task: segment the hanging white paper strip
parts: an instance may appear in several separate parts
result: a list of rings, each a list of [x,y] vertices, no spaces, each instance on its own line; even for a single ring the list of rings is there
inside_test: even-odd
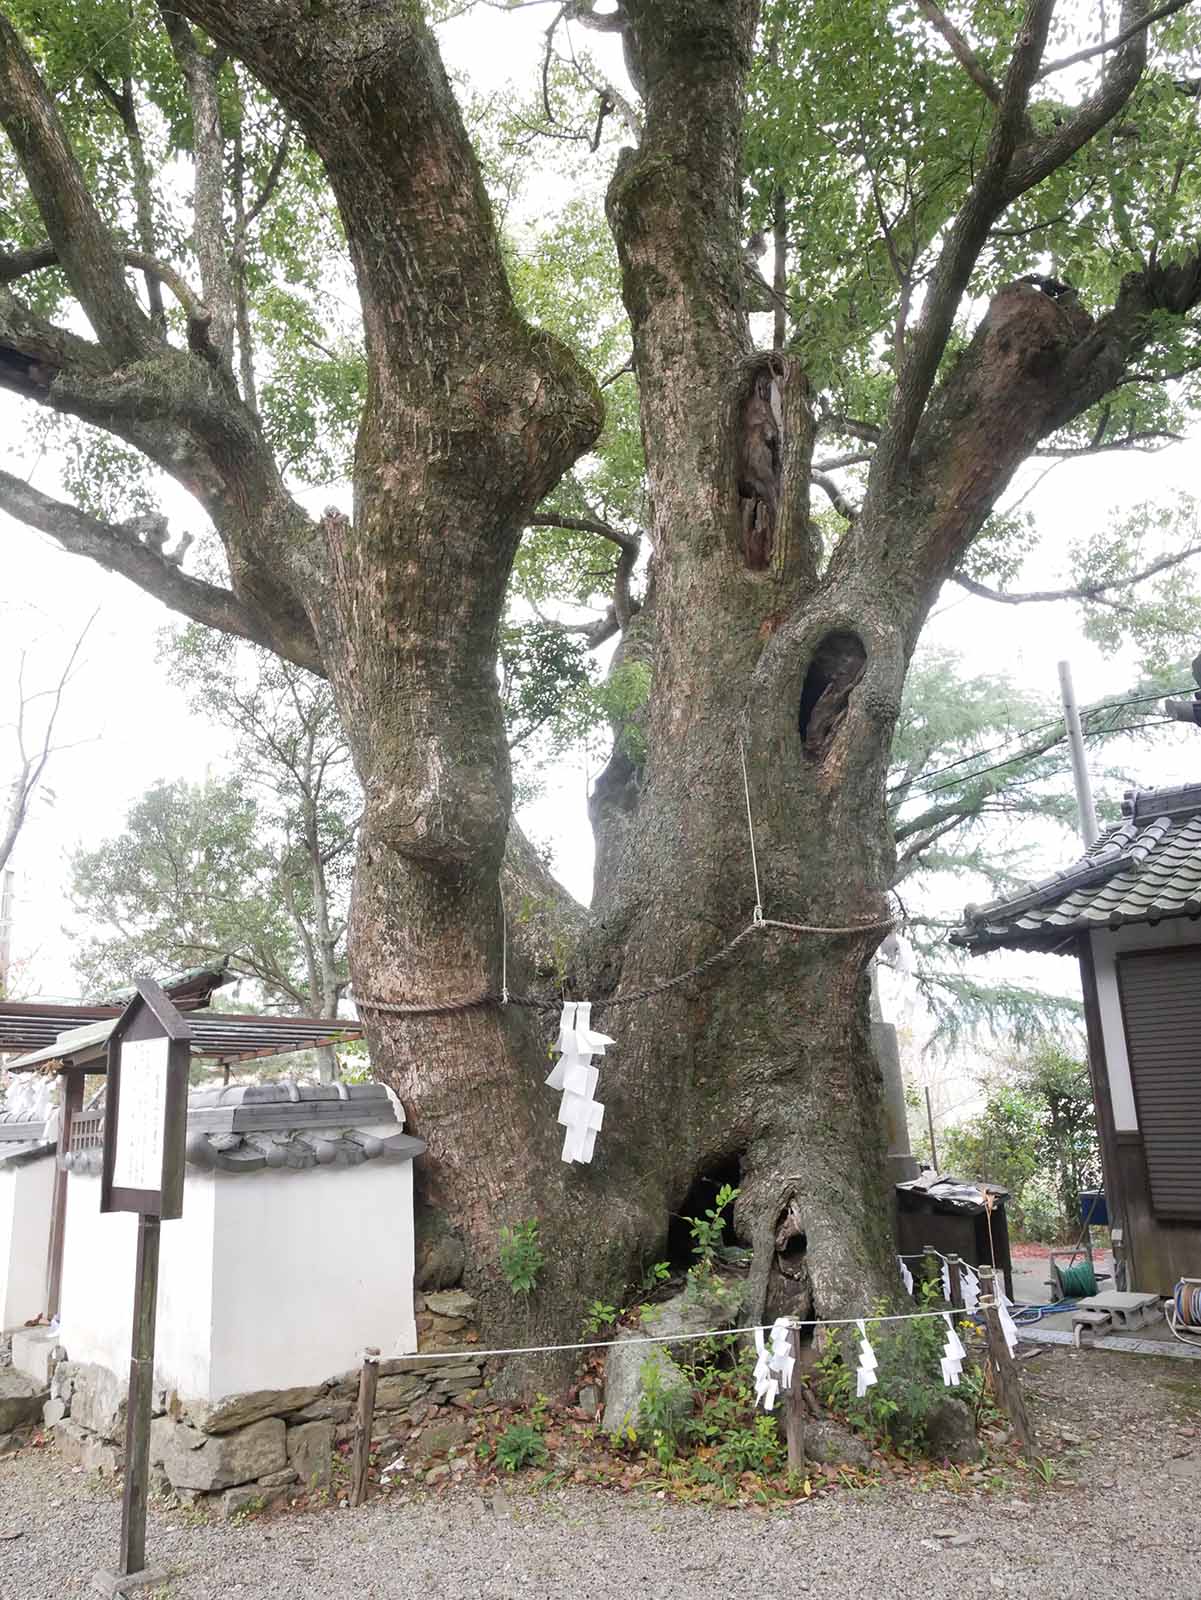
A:
[[[964,1309],[968,1312],[973,1312],[977,1310],[979,1305],[979,1281],[977,1276],[970,1266],[964,1264],[961,1269],[961,1285],[964,1303]]]
[[[778,1393],[788,1391],[791,1386],[795,1360],[791,1352],[791,1321],[781,1317],[773,1324],[767,1340],[761,1327],[754,1330],[757,1355],[754,1377],[757,1401],[768,1411],[773,1410]]]
[[[996,1285],[996,1298],[998,1307],[1000,1324],[1011,1355],[1016,1352],[1018,1341],[1018,1331],[1009,1311],[1009,1306],[1013,1303],[1008,1300],[1004,1290],[998,1281]]]
[[[944,1299],[949,1302],[952,1297],[950,1270],[948,1260],[943,1259],[941,1265],[941,1281]]]
[[[967,1353],[956,1331],[950,1313],[944,1313],[947,1330],[947,1335],[944,1345],[941,1367],[944,1384],[948,1386],[958,1386],[962,1375],[962,1366]]]
[[[913,1291],[913,1277],[906,1263],[902,1257],[898,1256],[897,1259],[901,1278],[904,1288],[908,1294],[912,1295]]]
[[[861,1341],[860,1346],[859,1363],[856,1376],[857,1382],[856,1392],[859,1399],[866,1394],[867,1389],[877,1383],[877,1370],[878,1362],[867,1336],[864,1319],[858,1319],[857,1324]]]
[[[594,1098],[600,1071],[591,1064],[594,1055],[603,1054],[612,1039],[591,1028],[591,1004],[587,1002],[564,1002],[558,1041],[560,1057],[545,1081],[548,1086],[562,1091],[558,1120],[565,1130],[561,1155],[564,1162],[590,1163],[594,1154],[596,1134],[602,1126],[604,1106]]]

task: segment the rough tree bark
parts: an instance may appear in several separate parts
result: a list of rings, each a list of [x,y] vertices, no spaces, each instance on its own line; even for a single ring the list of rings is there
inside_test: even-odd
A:
[[[260,640],[331,679],[365,793],[349,953],[376,1069],[396,1087],[429,1151],[419,1170],[422,1197],[461,1232],[490,1333],[571,1336],[591,1298],[613,1299],[662,1250],[670,1219],[700,1179],[739,1181],[737,1230],[755,1248],[754,1309],[855,1313],[893,1284],[879,1080],[870,1042],[867,965],[887,926],[894,851],[884,807],[885,771],[907,665],[930,604],[1028,451],[1118,383],[1161,312],[1184,315],[1201,295],[1198,257],[1136,273],[1100,321],[1026,283],[1001,290],[959,360],[943,366],[951,326],[988,231],[1016,197],[1054,171],[1122,109],[1144,67],[1145,31],[1114,50],[1099,93],[1043,137],[1025,116],[1054,5],[1030,0],[1008,70],[985,98],[992,138],[945,240],[918,324],[904,342],[891,415],[878,438],[865,504],[827,560],[810,522],[808,494],[815,424],[807,376],[788,352],[753,350],[744,298],[739,181],[744,94],[758,26],[758,0],[630,0],[593,21],[622,31],[632,78],[646,103],[639,142],[619,159],[607,200],[634,342],[652,515],[649,592],[620,646],[652,667],[642,756],[621,740],[592,800],[599,870],[590,914],[570,902],[511,827],[509,771],[495,670],[497,632],[516,544],[543,499],[598,434],[600,394],[566,351],[517,316],[476,161],[419,7],[365,0],[181,0],[163,10],[188,82],[211,97],[216,61],[187,31],[179,11],[260,78],[325,165],[341,211],[362,302],[370,378],[354,468],[354,514],[311,521],[289,497],[230,369],[234,306],[214,209],[196,247],[206,280],[185,351],[169,347],[136,305],[122,255],[84,188],[64,134],[15,33],[0,20],[0,115],[38,197],[50,242],[97,334],[94,343],[52,328],[0,287],[0,383],[112,430],[192,487],[226,543],[233,581],[228,593],[185,577],[139,543],[0,474],[0,504],[206,622]],[[516,1006],[399,1016],[369,1002],[432,1008],[500,990],[503,879],[512,990],[566,983],[571,993],[618,1001],[709,958],[749,923],[755,902],[742,773],[744,751],[766,918],[836,933],[763,928],[698,978],[599,1018],[620,1043],[603,1065],[604,1132],[592,1167],[562,1165],[540,1018]],[[495,1270],[498,1226],[536,1215],[549,1259],[528,1309],[517,1305]],[[1146,18],[1143,0],[1125,0],[1123,30]]]

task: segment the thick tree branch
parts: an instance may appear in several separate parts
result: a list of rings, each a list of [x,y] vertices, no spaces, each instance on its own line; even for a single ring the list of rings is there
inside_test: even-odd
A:
[[[891,412],[869,479],[868,501],[888,498],[905,473],[908,456],[934,382],[958,308],[990,228],[1014,194],[1008,195],[1010,167],[1025,127],[1028,98],[1045,45],[1055,0],[1028,0],[1006,75],[983,165],[949,229],[929,283],[922,312],[909,344],[908,354],[899,373]]]
[[[1145,68],[1147,52],[1147,24],[1152,20],[1147,8],[1147,0],[1122,0],[1119,34],[1114,42],[1116,54],[1106,71],[1097,90],[1051,134],[1024,144],[1015,157],[1005,182],[1005,201],[1007,205],[1059,169],[1118,115],[1133,93]]]
[[[201,48],[183,16],[169,0],[158,0],[158,8],[174,55],[186,84],[191,108],[195,173],[193,213],[193,244],[200,267],[202,290],[211,315],[211,339],[219,361],[231,368],[235,316],[236,292],[225,227],[225,144],[217,79],[226,58],[223,52],[209,53]]]
[[[919,0],[919,9],[941,35],[971,80],[994,106],[1000,104],[1002,96],[1000,87],[982,65],[967,41],[934,0]]]
[[[156,247],[151,180],[133,89],[132,77],[124,77],[120,92],[107,82],[100,70],[93,68],[93,79],[120,119],[128,146],[141,250],[149,256],[156,255]],[[147,271],[145,281],[152,326],[160,336],[165,330],[165,312],[159,279]]]
[[[834,480],[822,472],[814,471],[810,474],[812,482],[824,491],[830,500],[835,510],[847,521],[853,523],[859,515],[859,510],[847,500]]]
[[[189,576],[130,528],[108,524],[76,508],[42,493],[16,476],[0,470],[0,510],[49,535],[67,551],[89,557],[105,569],[119,573],[171,608],[195,621],[270,648],[312,672],[322,674],[324,670],[314,637],[297,628],[287,639],[229,591]]]
[[[167,286],[187,316],[189,346],[203,354],[209,346],[208,335],[211,314],[180,273],[169,264],[143,251],[124,249],[119,251],[119,257],[127,265],[143,271],[149,280]],[[58,248],[49,244],[8,254],[0,253],[0,284],[14,282],[25,276],[61,264]]]
[[[68,281],[102,342],[115,354],[128,359],[144,353],[154,342],[154,331],[126,281],[123,254],[97,210],[50,95],[7,18],[0,14],[0,121],[12,143]]]

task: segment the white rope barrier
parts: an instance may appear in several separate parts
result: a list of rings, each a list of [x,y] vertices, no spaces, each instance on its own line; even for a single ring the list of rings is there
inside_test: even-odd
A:
[[[658,1335],[636,1335],[627,1338],[480,1350],[472,1346],[462,1346],[452,1350],[437,1352],[417,1352],[399,1355],[393,1359],[406,1361],[481,1360],[496,1357],[602,1349],[639,1344],[673,1344],[748,1334],[766,1335],[774,1324],[756,1324],[736,1327]],[[944,1317],[947,1312],[940,1310],[841,1318],[784,1319],[790,1327],[818,1329],[857,1325],[863,1323],[904,1322]]]

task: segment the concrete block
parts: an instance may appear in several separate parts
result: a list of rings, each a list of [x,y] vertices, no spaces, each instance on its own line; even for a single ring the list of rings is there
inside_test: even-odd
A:
[[[50,1384],[53,1354],[59,1348],[60,1338],[58,1331],[44,1326],[28,1329],[17,1329],[12,1334],[11,1362],[16,1370],[35,1380],[43,1388],[48,1388]]]

